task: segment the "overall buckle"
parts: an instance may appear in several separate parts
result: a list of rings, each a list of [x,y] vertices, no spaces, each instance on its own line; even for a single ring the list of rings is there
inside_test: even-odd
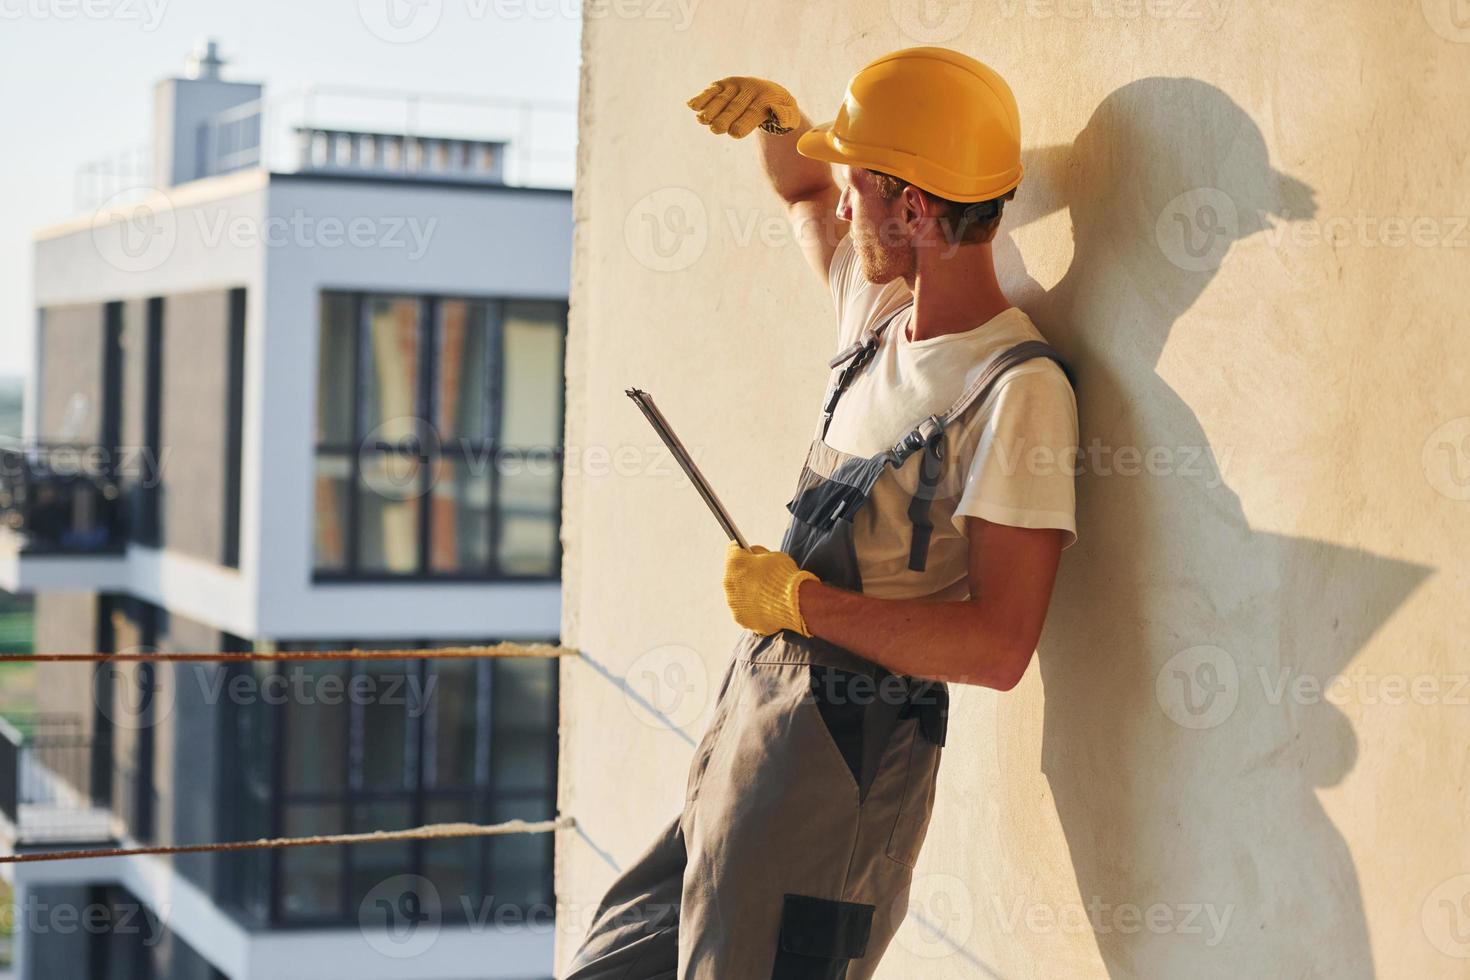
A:
[[[937,458],[943,458],[941,438],[945,430],[945,421],[940,415],[931,415],[921,422],[916,431],[923,444],[932,448]]]
[[[849,345],[845,348],[837,353],[833,358],[829,359],[829,367],[835,369],[858,354],[862,349],[864,345],[863,340],[858,340]]]
[[[931,415],[923,420],[894,447],[893,452],[903,459],[922,448],[929,447],[937,458],[943,459],[942,444],[942,437],[945,427],[944,419],[937,415]]]

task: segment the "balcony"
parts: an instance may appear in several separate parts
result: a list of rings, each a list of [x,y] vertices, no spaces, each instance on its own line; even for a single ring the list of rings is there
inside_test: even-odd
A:
[[[71,444],[46,443],[0,446],[0,587],[15,594],[46,590],[93,591],[114,589],[123,585],[123,551],[126,541],[125,507],[111,454],[100,447]]]
[[[106,772],[111,773],[109,753],[94,753],[95,741],[77,716],[40,715],[0,717],[0,834],[13,852],[24,848],[116,842],[125,830],[106,798],[92,789],[105,780],[97,779],[99,764],[109,762]]]

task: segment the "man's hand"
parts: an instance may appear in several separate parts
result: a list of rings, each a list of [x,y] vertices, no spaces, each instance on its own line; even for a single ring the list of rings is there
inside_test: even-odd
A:
[[[777,135],[788,132],[800,124],[801,114],[795,99],[785,88],[769,80],[744,76],[733,76],[717,80],[685,104],[696,111],[698,122],[709,127],[714,134],[728,134],[735,138],[743,138],[758,128]]]
[[[797,140],[812,126],[799,109],[793,96],[784,87],[765,79],[735,75],[715,82],[686,103],[697,113],[696,119],[714,132],[742,139],[758,127],[763,133],[756,139],[762,167],[771,185],[785,206],[804,256],[826,286],[832,257],[838,243],[848,233],[848,224],[836,215],[839,192],[827,163],[803,157],[796,151]]]
[[[806,636],[811,635],[801,614],[797,593],[803,581],[819,579],[813,572],[800,569],[792,558],[784,552],[772,552],[758,545],[743,549],[733,541],[728,544],[723,584],[728,604],[737,622],[743,627],[766,636],[787,628]]]

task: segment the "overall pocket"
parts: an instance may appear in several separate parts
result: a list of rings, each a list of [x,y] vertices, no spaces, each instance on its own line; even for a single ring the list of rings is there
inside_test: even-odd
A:
[[[796,894],[785,894],[776,953],[770,980],[841,980],[846,976],[850,962],[866,956],[875,905],[843,902]]]
[[[808,664],[809,688],[807,699],[816,707],[829,740],[837,750],[850,775],[860,798],[863,794],[863,773],[865,725],[867,702],[861,697],[859,687],[868,675],[818,664]]]
[[[906,781],[886,850],[889,858],[909,868],[915,867],[931,819],[937,783],[937,771],[942,748],[922,735],[918,719],[910,717],[902,722],[900,730],[909,741]]]
[[[727,667],[715,700],[715,710],[711,719],[691,761],[686,781],[685,803],[687,808],[698,796],[699,787],[724,727],[724,720],[728,712],[728,701],[731,694],[731,683],[738,665],[743,661],[732,658]]]

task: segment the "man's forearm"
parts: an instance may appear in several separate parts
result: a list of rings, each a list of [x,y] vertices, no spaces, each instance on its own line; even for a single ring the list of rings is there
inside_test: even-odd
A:
[[[880,599],[813,581],[802,582],[799,594],[800,610],[809,630],[818,637],[845,648],[896,673],[936,680],[1010,690],[1024,673],[1035,648],[1001,612],[978,600],[944,601],[921,599]]]
[[[836,215],[841,197],[828,163],[803,156],[797,150],[798,140],[813,128],[809,119],[801,112],[790,92],[774,81],[748,76],[730,76],[714,82],[687,103],[697,114],[697,120],[718,135],[726,133],[740,140],[754,134],[762,168],[792,223],[804,258],[826,283],[834,251],[847,232],[847,223]],[[788,131],[776,135],[761,128],[771,123]]]
[[[803,114],[798,125],[785,134],[775,135],[758,129],[757,133],[761,164],[771,185],[782,201],[788,205],[811,198],[835,186],[829,164],[799,155],[796,149],[797,139],[813,126],[809,119]]]

